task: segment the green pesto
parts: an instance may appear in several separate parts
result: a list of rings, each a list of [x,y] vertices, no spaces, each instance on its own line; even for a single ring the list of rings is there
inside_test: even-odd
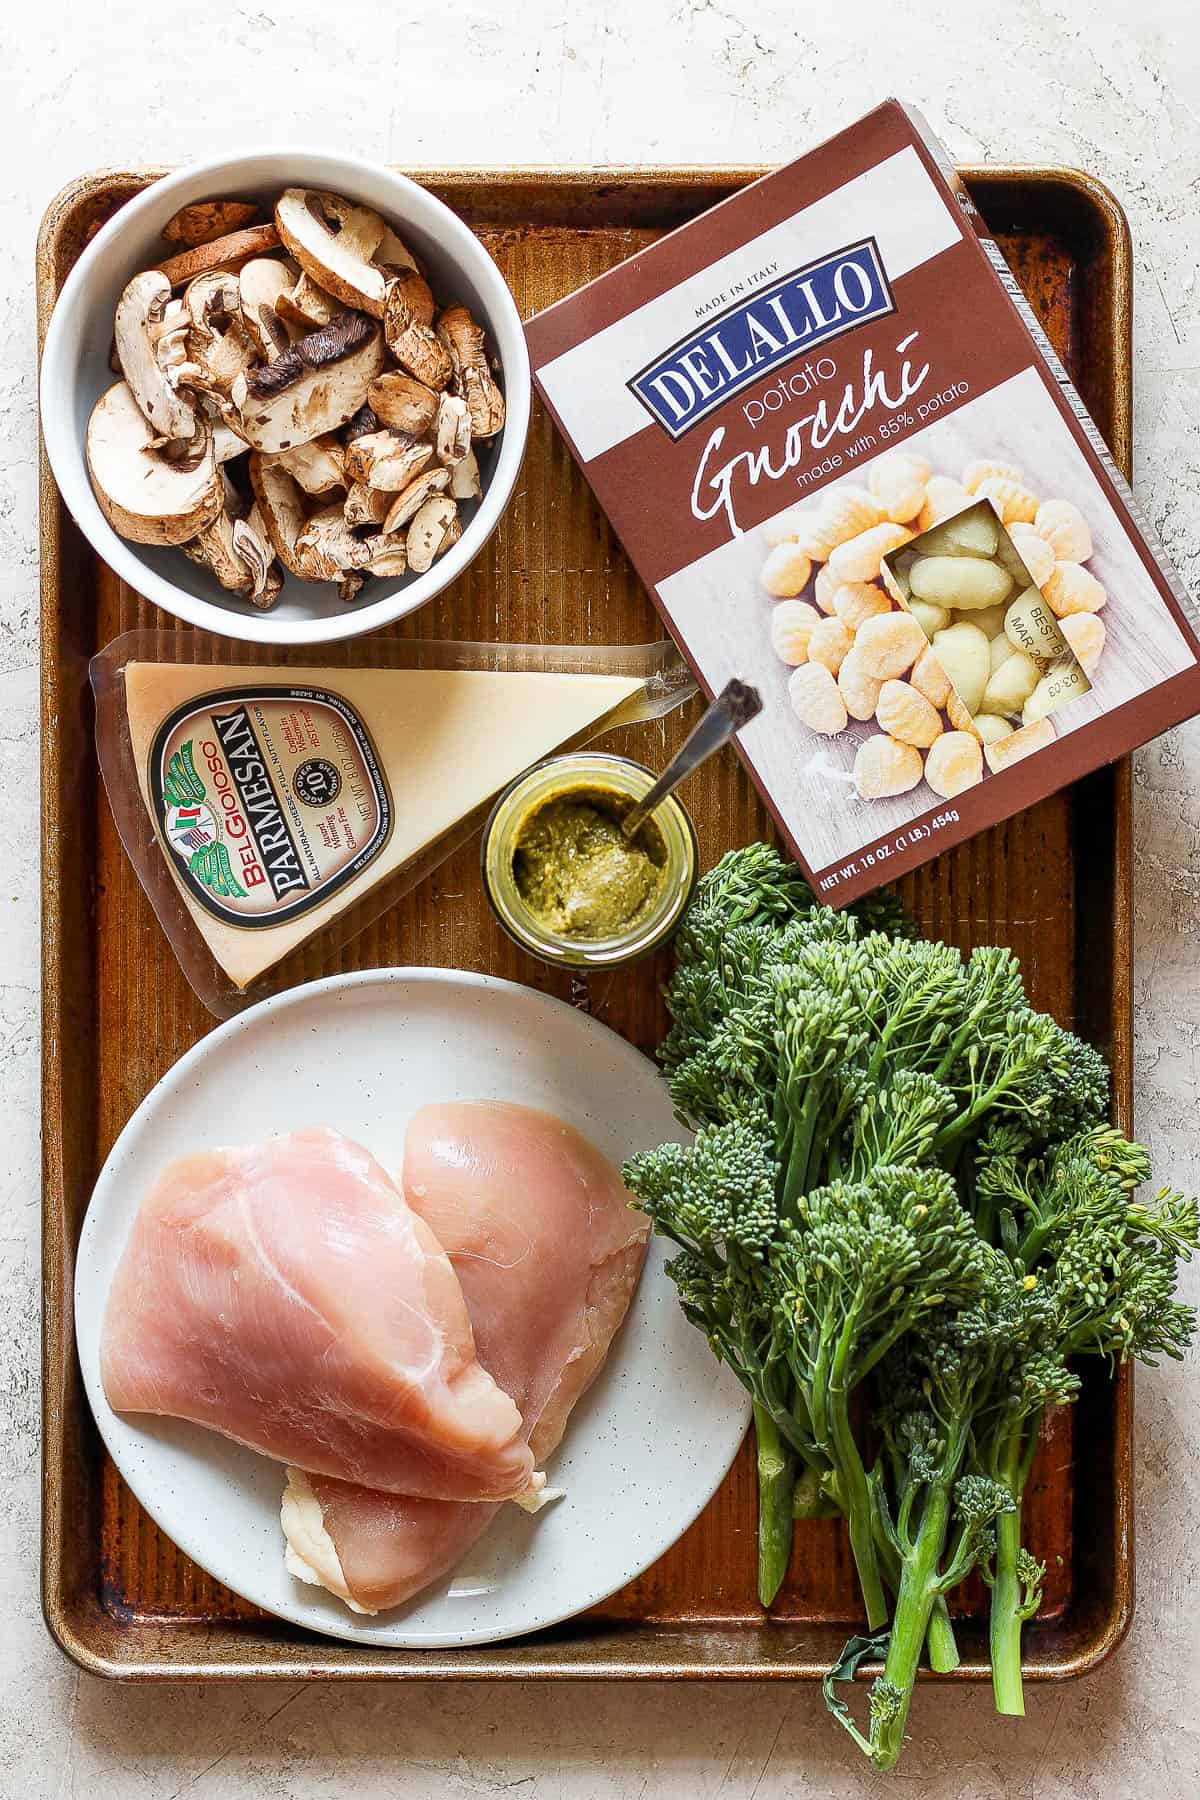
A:
[[[634,801],[617,791],[591,785],[565,790],[544,800],[520,823],[516,836],[512,871],[520,897],[544,929],[559,936],[596,940],[618,937],[636,928],[651,912],[663,888],[667,859],[666,845],[653,819],[646,822],[632,840],[623,833],[621,820],[631,809]]]

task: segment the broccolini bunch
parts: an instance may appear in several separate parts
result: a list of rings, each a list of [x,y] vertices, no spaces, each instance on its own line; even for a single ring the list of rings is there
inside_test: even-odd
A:
[[[958,1660],[945,1597],[979,1563],[991,1585],[994,1683],[1000,1710],[1020,1711],[1020,1624],[1037,1608],[1043,1572],[1021,1542],[1021,1501],[1046,1407],[1071,1401],[1078,1387],[1070,1357],[1181,1354],[1195,1320],[1173,1297],[1177,1264],[1197,1243],[1196,1203],[1168,1191],[1146,1204],[1135,1193],[1148,1172],[1146,1154],[1107,1127],[1108,1075],[1098,1054],[1027,1003],[1017,960],[1005,949],[979,949],[965,962],[952,947],[916,939],[896,904],[884,895],[840,914],[818,905],[799,872],[764,844],[728,854],[703,881],[677,941],[678,966],[666,993],[673,1024],[660,1050],[674,1098],[696,1137],[632,1158],[625,1180],[660,1232],[680,1247],[669,1268],[685,1311],[752,1395],[759,1456],[759,1596],[770,1605],[787,1571],[794,1517],[834,1511],[845,1515],[870,1637],[853,1640],[833,1677],[850,1675],[867,1653],[885,1657],[864,1735],[827,1682],[830,1706],[878,1768],[895,1764],[922,1649],[943,1670]]]

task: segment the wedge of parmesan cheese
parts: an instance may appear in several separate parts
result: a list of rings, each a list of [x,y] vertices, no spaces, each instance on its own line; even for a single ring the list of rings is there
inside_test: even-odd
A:
[[[238,988],[245,987],[465,819],[529,765],[588,732],[644,685],[638,678],[530,672],[233,667],[134,661],[124,673],[129,733],[141,790],[165,857],[190,913],[217,962]]]

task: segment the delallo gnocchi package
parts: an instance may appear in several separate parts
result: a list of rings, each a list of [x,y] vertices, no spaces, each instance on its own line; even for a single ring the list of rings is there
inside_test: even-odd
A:
[[[782,832],[823,898],[838,906],[1200,711],[1200,621],[953,168],[919,116],[892,100],[806,157],[760,180],[531,320],[527,330],[536,384],[704,688],[714,693],[735,675],[761,688],[765,711],[741,734],[741,750]]]

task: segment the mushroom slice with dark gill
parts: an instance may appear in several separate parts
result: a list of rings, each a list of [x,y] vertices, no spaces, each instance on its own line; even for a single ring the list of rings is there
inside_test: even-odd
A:
[[[112,385],[95,405],[88,423],[86,450],[89,473],[100,507],[115,530],[130,541],[155,545],[179,545],[187,542],[215,520],[223,505],[223,479],[215,458],[212,433],[205,421],[198,420],[191,440],[164,448],[126,381]]]
[[[369,386],[384,364],[385,348],[380,328],[362,313],[346,310],[327,326],[313,331],[272,362],[241,373],[233,385],[232,398],[237,425],[254,448],[267,452],[290,450],[346,423],[363,403]]]
[[[124,289],[115,313],[115,351],[122,375],[151,430],[149,435],[159,444],[192,439],[198,429],[195,411],[187,396],[177,388],[177,372],[183,358],[187,313],[172,301],[171,283],[160,270],[139,272]]]
[[[369,402],[365,402],[346,423],[340,433],[343,442],[347,447],[358,438],[371,433],[377,432],[380,428],[380,421],[371,408]]]
[[[257,353],[256,346],[244,323],[238,277],[218,270],[195,278],[186,288],[183,299],[189,320],[186,344],[188,361],[177,371],[178,382],[227,399],[237,376],[252,365]]]
[[[323,191],[289,187],[281,196],[275,208],[276,225],[281,241],[313,282],[346,305],[381,319],[386,295],[386,276],[371,260],[388,231],[384,219],[371,209]]]
[[[185,555],[198,564],[209,568],[223,587],[245,595],[263,611],[275,603],[282,586],[282,576],[265,532],[239,516],[240,502],[236,491],[226,477],[223,483],[224,503],[216,519],[183,546]]]
[[[280,303],[292,290],[299,274],[295,264],[280,258],[260,257],[245,263],[237,276],[244,321],[260,355],[267,361],[273,361],[312,328],[307,323],[299,324],[285,318],[279,309]]]

